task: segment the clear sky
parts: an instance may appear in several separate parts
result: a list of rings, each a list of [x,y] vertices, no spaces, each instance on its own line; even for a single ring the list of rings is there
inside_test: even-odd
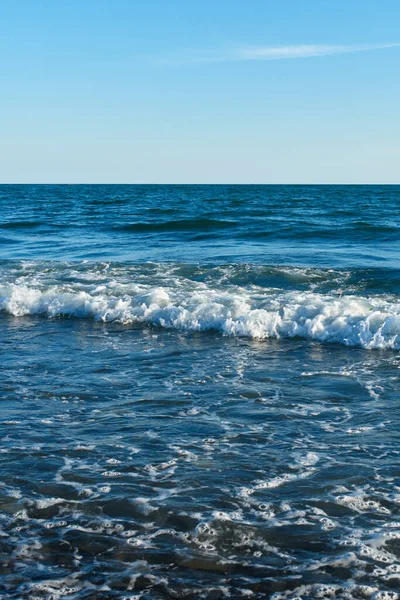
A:
[[[0,0],[0,83],[0,182],[187,183],[400,183],[400,0],[113,0]]]

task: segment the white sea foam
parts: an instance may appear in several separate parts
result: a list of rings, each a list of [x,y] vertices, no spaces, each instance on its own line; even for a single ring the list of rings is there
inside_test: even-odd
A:
[[[0,285],[0,310],[17,317],[28,315],[42,315],[53,318],[62,316],[85,317],[105,322],[118,322],[124,324],[142,323],[185,331],[216,331],[226,335],[242,336],[262,340],[270,338],[289,338],[298,337],[326,342],[336,342],[349,346],[357,346],[368,349],[400,349],[400,302],[379,297],[339,296],[309,292],[285,292],[274,290],[247,289],[236,287],[226,290],[216,290],[204,284],[195,284],[186,280],[175,281],[173,285],[152,288],[144,285],[120,284],[112,283],[83,290],[77,286],[33,286],[16,283]]]

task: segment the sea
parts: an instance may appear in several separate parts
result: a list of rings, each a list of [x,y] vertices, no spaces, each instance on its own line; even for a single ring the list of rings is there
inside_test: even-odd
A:
[[[294,600],[333,599],[396,600],[400,595],[400,186],[234,185],[0,185],[0,597],[5,600],[249,599]]]

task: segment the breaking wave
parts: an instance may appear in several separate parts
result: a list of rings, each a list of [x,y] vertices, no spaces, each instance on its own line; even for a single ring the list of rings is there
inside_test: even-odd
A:
[[[100,285],[94,283],[85,289],[77,283],[67,286],[60,284],[43,286],[23,283],[6,283],[0,286],[0,310],[16,317],[28,315],[40,315],[52,318],[64,317],[90,318],[98,321],[159,326],[188,332],[213,331],[226,335],[240,336],[261,340],[272,338],[292,338],[296,337],[323,342],[332,342],[369,349],[400,349],[400,302],[378,296],[369,298],[365,296],[324,294],[307,291],[286,291],[270,289],[233,287],[229,289],[216,289],[205,283],[197,283],[180,278],[167,286],[155,286],[111,281]]]

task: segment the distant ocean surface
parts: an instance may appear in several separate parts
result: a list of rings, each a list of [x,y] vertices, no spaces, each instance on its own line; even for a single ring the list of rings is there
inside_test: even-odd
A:
[[[100,600],[113,599],[344,599],[395,600],[400,594],[400,186],[303,186],[1,185],[0,200],[0,597],[6,599]]]

